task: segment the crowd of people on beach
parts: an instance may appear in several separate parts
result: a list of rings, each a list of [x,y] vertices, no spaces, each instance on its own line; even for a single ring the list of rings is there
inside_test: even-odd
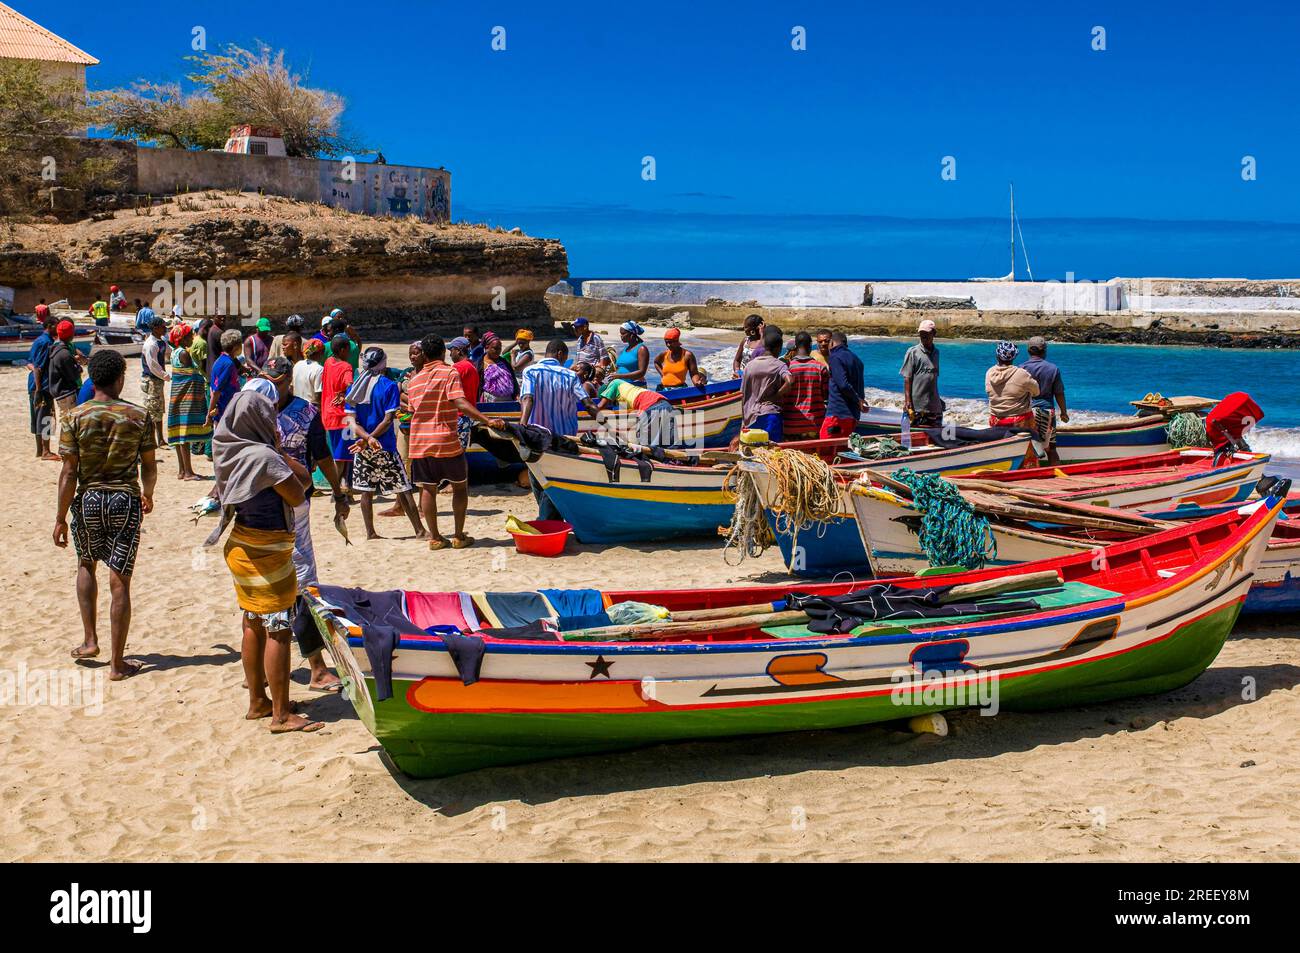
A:
[[[319,729],[289,702],[290,639],[295,637],[315,691],[337,691],[341,683],[323,661],[323,641],[301,604],[301,592],[318,581],[310,511],[319,483],[329,488],[334,527],[346,537],[351,507],[359,506],[367,538],[377,538],[375,501],[382,494],[394,502],[379,515],[403,518],[431,550],[464,549],[475,542],[465,531],[470,486],[467,453],[474,429],[540,428],[557,437],[577,437],[580,413],[618,410],[628,444],[666,449],[680,444],[679,410],[663,390],[707,387],[707,375],[675,327],[663,333],[664,350],[652,356],[643,328],[631,320],[619,327],[620,347],[609,348],[584,317],[572,322],[572,338],[554,337],[537,356],[531,331],[519,330],[508,345],[494,332],[471,324],[450,341],[432,333],[408,345],[406,370],[390,369],[384,348],[366,345],[341,309],[333,309],[310,334],[304,318],[294,314],[280,334],[262,317],[247,336],[234,320],[215,314],[190,325],[178,309],[164,317],[137,300],[136,327],[144,337],[139,363],[142,404],[121,399],[130,367],[120,351],[100,347],[87,359],[74,348],[75,323],[54,318],[43,302],[36,312],[45,329],[29,351],[29,406],[38,459],[61,461],[53,542],[75,547],[78,563],[76,590],[84,632],[73,658],[92,659],[101,653],[97,624],[98,563],[106,564],[111,598],[109,677],[115,681],[139,672],[140,663],[124,658],[131,613],[130,585],[144,517],[153,510],[160,448],[175,450],[179,481],[213,481],[203,506],[218,518],[206,545],[221,543],[243,617],[242,654],[251,719],[269,718],[272,732]],[[787,350],[782,330],[751,314],[731,366],[740,379],[742,427],[775,442],[847,438],[867,408],[863,366],[842,331],[797,332]],[[986,379],[991,425],[1030,432],[1048,444],[1057,417],[1068,420],[1060,372],[1045,359],[1046,341],[1032,337],[1029,363],[1016,366],[1017,346],[1001,341]],[[943,426],[935,324],[924,320],[902,366],[905,413],[916,427]],[[527,475],[542,519],[560,518],[536,479]],[[90,308],[91,317],[126,307],[119,288]],[[451,534],[440,531],[439,495],[450,493]],[[493,404],[518,404],[518,424],[493,414]],[[198,459],[212,461],[210,479],[194,469]]]

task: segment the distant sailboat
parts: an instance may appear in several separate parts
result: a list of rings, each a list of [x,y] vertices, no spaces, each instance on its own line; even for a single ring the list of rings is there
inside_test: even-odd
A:
[[[1011,270],[1007,275],[999,277],[974,277],[968,280],[980,282],[1003,282],[1016,280],[1016,235],[1020,234],[1021,249],[1025,259],[1025,266],[1030,281],[1034,280],[1019,221],[1016,216],[1014,204],[1014,184],[1009,182],[1010,198],[1010,258]]]

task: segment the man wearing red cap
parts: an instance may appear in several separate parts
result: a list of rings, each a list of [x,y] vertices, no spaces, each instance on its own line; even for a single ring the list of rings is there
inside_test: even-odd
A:
[[[75,326],[71,321],[63,320],[55,328],[56,341],[51,347],[48,360],[48,372],[45,386],[54,403],[58,424],[61,429],[66,415],[73,409],[81,383],[81,371],[72,342],[75,336]]]
[[[109,305],[110,311],[122,311],[126,309],[127,305],[126,296],[117,285],[111,285],[110,290]]]
[[[28,361],[29,376],[28,387],[31,416],[31,431],[35,438],[37,459],[57,461],[59,456],[51,451],[50,442],[53,429],[53,401],[47,389],[48,359],[56,338],[56,323],[50,316],[46,307],[42,333],[33,342],[29,350]]]

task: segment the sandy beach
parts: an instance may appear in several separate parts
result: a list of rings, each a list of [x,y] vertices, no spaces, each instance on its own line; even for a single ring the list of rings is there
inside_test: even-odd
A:
[[[24,371],[0,369],[0,473],[8,489],[0,533],[10,566],[0,585],[11,620],[0,632],[0,670],[28,685],[81,678],[81,699],[19,698],[0,714],[0,860],[873,860],[1300,860],[1300,815],[1294,810],[1294,780],[1300,776],[1300,634],[1295,621],[1240,625],[1211,669],[1188,687],[1162,696],[1041,714],[954,715],[949,738],[910,734],[892,726],[681,745],[480,772],[439,781],[413,781],[387,769],[375,742],[342,698],[308,692],[305,667],[295,670],[294,696],[327,726],[317,734],[272,736],[264,724],[246,722],[239,659],[239,614],[221,553],[200,548],[211,522],[194,525],[187,509],[207,485],[179,482],[173,454],[162,450],[155,511],[146,520],[134,581],[134,612],[128,656],[147,663],[139,677],[109,684],[103,666],[74,666],[68,652],[81,638],[74,592],[75,555],[51,544],[58,464],[35,462],[27,425]],[[504,486],[473,489],[468,530],[481,542],[470,550],[433,553],[410,538],[405,520],[381,520],[382,541],[363,541],[359,512],[350,523],[355,545],[345,548],[322,505],[313,516],[322,581],[377,589],[393,587],[511,589],[535,585],[711,586],[784,578],[776,551],[736,569],[724,564],[719,541],[597,549],[578,546],[556,561],[516,555],[503,526],[505,514],[535,515],[528,491]],[[131,362],[125,398],[139,400],[138,363]],[[101,620],[107,642],[107,585],[101,569]]]

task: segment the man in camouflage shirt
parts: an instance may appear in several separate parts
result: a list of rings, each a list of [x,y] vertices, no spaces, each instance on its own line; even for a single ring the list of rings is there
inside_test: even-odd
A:
[[[53,538],[56,546],[66,548],[69,536],[68,511],[72,514],[71,533],[78,559],[77,594],[84,632],[84,643],[72,650],[74,659],[93,658],[99,654],[96,614],[98,586],[96,571],[99,561],[108,565],[111,596],[111,647],[110,680],[120,680],[139,672],[140,663],[123,659],[131,613],[130,584],[144,515],[151,512],[157,475],[155,431],[151,417],[144,409],[120,399],[127,363],[118,352],[105,350],[92,354],[88,370],[95,391],[92,399],[68,412],[61,431],[59,450],[64,465],[59,479],[57,512]]]

